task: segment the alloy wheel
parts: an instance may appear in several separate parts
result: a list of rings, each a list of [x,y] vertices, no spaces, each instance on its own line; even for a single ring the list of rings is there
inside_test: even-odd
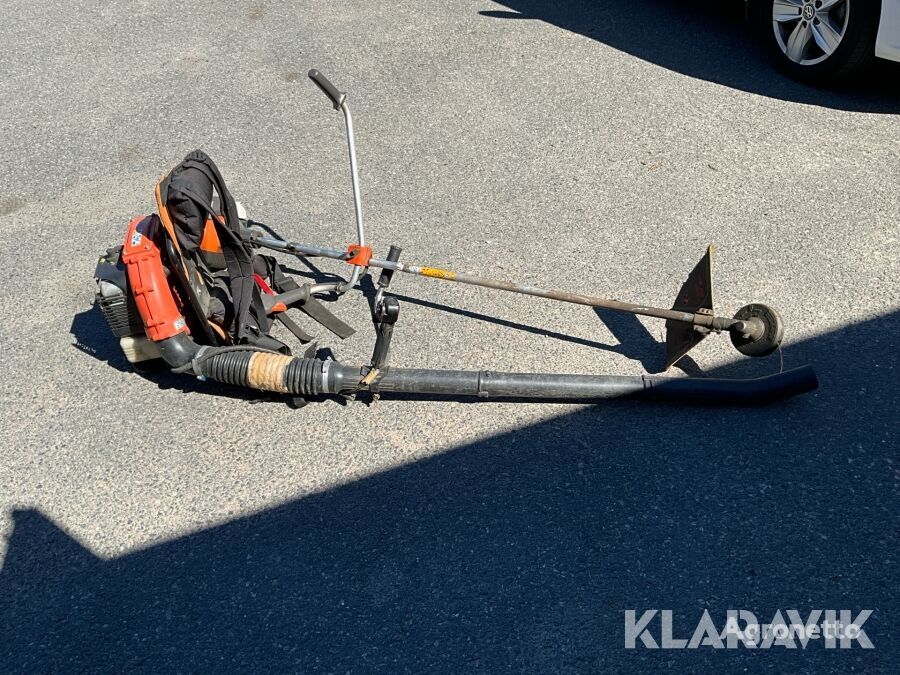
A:
[[[839,46],[847,30],[851,0],[773,0],[772,25],[778,45],[783,53],[792,61],[803,66],[815,65],[829,58]]]

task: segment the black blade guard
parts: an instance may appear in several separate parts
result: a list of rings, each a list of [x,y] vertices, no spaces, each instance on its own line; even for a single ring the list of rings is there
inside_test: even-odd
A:
[[[699,313],[713,314],[712,271],[712,260],[715,246],[709,245],[705,254],[696,265],[679,291],[672,309],[690,314]],[[705,332],[698,331],[692,323],[672,320],[666,320],[666,370],[684,356],[706,336]]]

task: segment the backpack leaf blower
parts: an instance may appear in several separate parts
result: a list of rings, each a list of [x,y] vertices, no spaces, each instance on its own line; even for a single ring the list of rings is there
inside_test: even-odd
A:
[[[715,316],[712,300],[712,249],[711,245],[686,280],[669,310],[584,294],[544,288],[400,261],[401,249],[391,245],[385,258],[376,258],[365,237],[352,118],[346,96],[315,69],[308,75],[343,115],[346,127],[356,222],[356,242],[343,249],[281,240],[268,226],[248,219],[241,205],[234,200],[213,160],[200,150],[191,153],[155,186],[157,213],[133,218],[128,224],[123,245],[109,249],[96,267],[96,301],[130,362],[138,369],[160,364],[174,372],[243,387],[292,395],[299,403],[323,396],[392,395],[467,397],[493,399],[592,401],[619,397],[727,404],[765,403],[816,389],[818,383],[811,367],[805,366],[750,380],[685,377],[522,373],[402,368],[389,365],[390,344],[400,311],[399,299],[387,292],[396,272],[662,319],[666,321],[666,369],[678,361],[710,334],[727,332],[740,354],[757,357],[773,353],[785,334],[779,313],[763,304],[747,304],[732,318]],[[376,335],[371,362],[355,366],[316,357],[316,342],[287,313],[295,308],[343,340],[355,330],[330,311],[320,298],[334,299],[353,289],[371,269],[381,269],[370,306]],[[349,280],[298,283],[267,250],[304,259],[320,257],[343,261],[351,266]],[[288,345],[270,334],[275,321],[283,325],[301,342],[302,355],[294,355]]]

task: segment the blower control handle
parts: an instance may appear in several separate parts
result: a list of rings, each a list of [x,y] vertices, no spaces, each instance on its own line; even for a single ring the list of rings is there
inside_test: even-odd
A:
[[[320,72],[316,69],[311,69],[308,73],[308,77],[325,93],[332,102],[336,110],[340,109],[346,98],[346,94],[340,91]]]

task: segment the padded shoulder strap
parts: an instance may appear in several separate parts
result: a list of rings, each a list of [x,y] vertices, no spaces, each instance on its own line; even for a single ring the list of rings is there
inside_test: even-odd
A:
[[[229,275],[229,282],[234,308],[234,319],[229,331],[237,344],[247,339],[248,316],[253,300],[254,283],[253,278],[253,254],[248,244],[243,240],[235,202],[213,160],[201,150],[195,150],[187,155],[182,163],[177,166],[158,186],[158,200],[165,199],[168,220],[176,220],[168,208],[170,203],[186,199],[195,204],[200,211],[212,219],[221,244]],[[211,201],[198,191],[185,176],[187,169],[194,169],[202,173],[218,193],[224,216],[224,220],[213,212]],[[166,194],[162,195],[160,191],[164,186]]]

